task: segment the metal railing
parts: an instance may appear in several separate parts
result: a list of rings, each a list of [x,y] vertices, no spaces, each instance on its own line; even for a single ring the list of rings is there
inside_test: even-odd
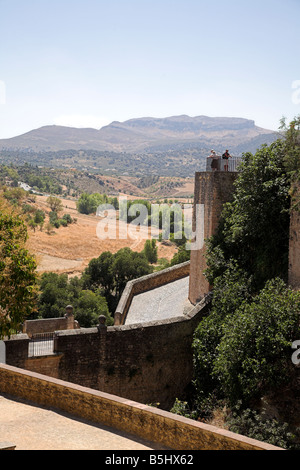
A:
[[[216,171],[220,171],[225,172],[223,171],[235,172],[239,171],[238,168],[239,164],[242,162],[243,158],[241,157],[231,157],[227,160],[224,159],[220,156],[215,157],[217,158],[213,158],[207,157],[206,166],[206,171],[209,172]],[[213,160],[215,163],[215,168],[212,167],[214,167]],[[225,168],[227,164],[228,168]]]
[[[31,357],[44,356],[53,354],[54,350],[54,333],[40,333],[38,334],[34,334],[31,339],[29,343],[29,345],[28,356]]]

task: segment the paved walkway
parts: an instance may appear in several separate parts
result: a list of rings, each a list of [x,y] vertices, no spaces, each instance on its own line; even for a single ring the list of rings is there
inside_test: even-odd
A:
[[[16,445],[16,451],[21,450],[151,450],[155,449],[162,450],[166,448],[125,433],[120,432],[108,427],[94,424],[85,420],[81,420],[66,413],[40,407],[28,402],[19,401],[7,395],[0,395],[0,442],[8,442]]]
[[[183,315],[185,305],[188,299],[189,283],[189,276],[165,285],[134,296],[126,318],[125,324],[128,325],[138,323],[165,320]]]

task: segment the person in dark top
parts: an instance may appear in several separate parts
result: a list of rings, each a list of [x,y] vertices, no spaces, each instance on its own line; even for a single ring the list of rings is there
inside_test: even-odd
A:
[[[225,161],[224,162],[224,171],[228,171],[228,161],[230,157],[231,159],[231,156],[228,151],[227,149],[224,154],[223,153],[222,157]]]

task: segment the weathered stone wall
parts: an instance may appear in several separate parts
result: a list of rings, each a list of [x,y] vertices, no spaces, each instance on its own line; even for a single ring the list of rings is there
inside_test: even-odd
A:
[[[224,430],[195,421],[129,400],[54,379],[5,365],[0,365],[0,392],[21,399],[29,400],[41,406],[51,407],[69,413],[81,419],[86,419],[94,423],[112,427],[117,430],[129,432],[136,436],[161,444],[172,449],[181,450],[282,450],[282,449]]]
[[[31,337],[36,334],[54,332],[60,330],[75,329],[77,323],[74,319],[73,315],[65,317],[57,318],[42,319],[32,320],[26,320],[23,325],[23,333]]]
[[[159,322],[144,323],[140,325],[105,327],[71,332],[57,332],[56,349],[62,356],[59,367],[59,378],[144,403],[160,403],[163,408],[171,408],[176,398],[183,395],[192,378],[193,366],[192,344],[194,331],[200,320],[207,313],[209,302],[207,298],[187,316]]]
[[[187,315],[169,320],[159,322],[145,323],[140,325],[107,327],[102,325],[96,328],[61,331],[56,332],[55,339],[55,355],[36,358],[28,358],[28,335],[19,335],[6,342],[7,364],[29,370],[49,375],[56,378],[113,394],[147,404],[152,403],[160,403],[164,409],[170,409],[177,397],[183,397],[185,392],[191,381],[193,372],[193,363],[192,344],[194,331],[203,316],[208,312],[210,298],[206,298]]]
[[[6,347],[6,363],[26,370],[26,361],[28,358],[28,354],[29,344],[30,340],[27,334],[21,334],[17,335],[13,335],[9,340],[4,340]]]
[[[300,290],[300,212],[299,208],[297,209],[293,209],[293,205],[296,200],[300,197],[300,185],[294,187],[294,193],[292,201],[292,207],[290,221],[290,229],[289,252],[289,277],[288,282],[291,287],[296,290]]]
[[[193,241],[194,243],[200,235],[199,227],[196,227],[196,218],[197,204],[204,205],[204,239],[208,238],[214,234],[218,226],[222,210],[224,204],[232,199],[234,182],[237,176],[237,172],[203,172],[195,174],[195,187],[194,200],[193,223],[193,230],[196,235]],[[202,272],[207,268],[205,256],[205,245],[203,248],[191,251],[190,272],[189,299],[192,304],[196,305],[211,289],[211,287]]]

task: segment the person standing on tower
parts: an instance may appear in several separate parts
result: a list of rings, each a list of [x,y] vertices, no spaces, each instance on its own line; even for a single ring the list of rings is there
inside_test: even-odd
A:
[[[233,157],[229,154],[228,150],[227,149],[223,155],[222,154],[222,159],[225,160],[224,163],[224,171],[228,171],[228,162],[229,158]]]
[[[212,148],[210,156],[208,157],[212,159],[211,164],[212,171],[214,171],[218,170],[218,157],[215,151]]]

